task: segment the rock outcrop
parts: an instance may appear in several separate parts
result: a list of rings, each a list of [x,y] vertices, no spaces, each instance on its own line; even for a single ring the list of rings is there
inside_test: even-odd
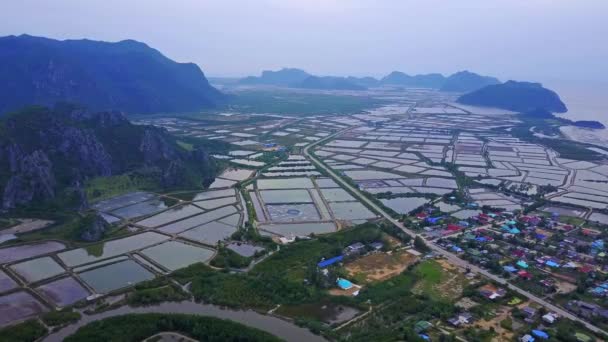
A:
[[[32,107],[11,115],[2,120],[5,129],[0,132],[0,186],[2,190],[2,208],[8,209],[34,202],[43,202],[64,194],[66,189],[72,189],[71,197],[78,202],[74,204],[79,210],[87,207],[82,187],[88,179],[115,175],[138,170],[158,178],[159,184],[168,187],[177,187],[188,184],[195,187],[194,179],[201,184],[213,179],[215,172],[215,164],[202,150],[186,151],[177,144],[174,138],[162,129],[150,126],[132,125],[120,112],[90,112],[78,107],[62,104],[53,109],[41,107]]]

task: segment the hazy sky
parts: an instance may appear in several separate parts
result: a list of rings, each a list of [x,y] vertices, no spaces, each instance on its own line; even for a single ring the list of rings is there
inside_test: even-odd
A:
[[[464,69],[497,76],[504,80],[508,78],[543,81],[552,80],[604,80],[608,78],[608,0],[216,0],[1,0],[0,5],[0,35],[20,34],[25,33],[56,38],[87,38],[112,41],[131,39],[143,41],[175,60],[196,62],[209,76],[237,76],[257,74],[263,69],[274,69],[286,66],[299,67],[316,74],[379,76],[393,70],[415,73],[440,72],[447,74]]]

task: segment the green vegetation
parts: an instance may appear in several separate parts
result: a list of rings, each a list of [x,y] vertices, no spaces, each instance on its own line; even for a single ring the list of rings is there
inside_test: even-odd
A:
[[[80,313],[69,310],[64,310],[60,311],[52,311],[44,314],[40,317],[44,323],[49,326],[60,326],[72,323],[78,321],[81,317]]]
[[[174,278],[183,283],[192,281],[191,290],[196,299],[211,303],[233,307],[253,307],[267,310],[278,304],[298,304],[317,301],[326,295],[323,289],[325,287],[324,280],[318,273],[316,265],[323,257],[329,258],[341,254],[343,248],[355,242],[369,243],[381,239],[382,232],[373,224],[366,224],[352,229],[306,241],[300,241],[280,250],[245,274],[233,274],[215,271],[207,266],[199,264],[177,271],[173,274]]]
[[[135,291],[127,296],[127,304],[134,306],[144,306],[157,304],[170,301],[177,301],[175,302],[186,300],[190,298],[189,294],[182,290],[178,285],[173,283],[167,278],[158,278],[150,281],[143,282],[135,286]]]
[[[265,113],[295,115],[302,115],[345,114],[354,113],[381,105],[383,101],[369,97],[342,95],[331,95],[308,93],[303,92],[252,90],[239,91],[227,105],[227,109],[248,113]]]
[[[244,257],[225,247],[220,247],[216,255],[210,263],[213,266],[221,268],[243,268],[248,267],[252,260],[251,258]]]
[[[31,342],[36,341],[47,334],[48,330],[37,320],[30,320],[25,322],[9,327],[0,330],[0,342]]]
[[[157,181],[152,178],[142,174],[136,173],[128,173],[128,174],[106,177],[98,177],[88,180],[85,185],[85,192],[88,200],[93,202],[98,201],[135,190],[153,190],[158,189],[159,185]]]
[[[91,323],[81,328],[74,334],[66,338],[65,342],[97,342],[113,341],[114,342],[141,341],[160,332],[170,331],[177,332],[201,341],[281,341],[278,338],[268,333],[227,320],[201,316],[178,314],[130,314],[122,316],[113,317]]]

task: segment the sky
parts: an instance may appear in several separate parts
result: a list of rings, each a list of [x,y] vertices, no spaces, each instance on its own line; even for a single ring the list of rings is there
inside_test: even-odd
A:
[[[464,69],[498,77],[502,80],[608,82],[608,0],[215,0],[6,0],[0,2],[0,35],[28,34],[59,39],[74,39],[85,38],[108,41],[131,39],[143,41],[176,61],[197,63],[208,76],[232,77],[259,74],[261,70],[285,67],[298,67],[314,74],[331,75],[382,76],[396,69],[411,74],[437,72],[448,74]]]

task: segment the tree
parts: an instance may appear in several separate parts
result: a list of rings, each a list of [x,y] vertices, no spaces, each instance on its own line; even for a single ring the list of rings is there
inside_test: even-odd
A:
[[[421,252],[426,252],[430,251],[430,249],[426,244],[423,238],[419,236],[416,236],[414,240],[414,248]]]

